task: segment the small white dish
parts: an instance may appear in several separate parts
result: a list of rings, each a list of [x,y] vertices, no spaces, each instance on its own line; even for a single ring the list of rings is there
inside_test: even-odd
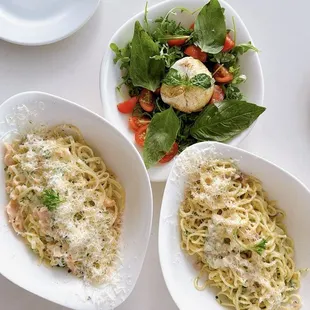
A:
[[[88,310],[99,309],[104,310],[113,309],[122,303],[129,295],[133,289],[140,273],[148,244],[151,227],[153,206],[150,182],[142,160],[135,148],[119,131],[101,117],[76,104],[58,97],[39,92],[27,92],[13,96],[0,106],[0,204],[1,208],[0,225],[0,243],[2,247],[0,258],[0,273],[14,283],[35,294],[51,301],[73,309]],[[125,189],[126,195],[126,200],[121,239],[120,255],[122,263],[116,267],[115,276],[115,283],[96,287],[84,284],[82,280],[69,274],[63,268],[51,268],[39,264],[39,258],[25,244],[22,238],[17,236],[8,221],[5,209],[8,199],[5,189],[5,182],[3,156],[4,152],[3,141],[10,141],[17,131],[21,131],[28,125],[30,120],[34,124],[41,123],[51,126],[64,123],[75,125],[80,129],[87,143],[101,155],[107,165],[116,175]]]
[[[24,45],[41,45],[53,43],[67,37],[79,29],[89,20],[96,10],[101,0],[49,0],[2,0],[0,4],[0,38],[9,42]]]
[[[100,80],[101,95],[103,106],[104,117],[117,127],[130,141],[134,142],[134,135],[128,127],[128,115],[121,114],[117,109],[117,104],[125,100],[115,88],[121,83],[121,71],[118,64],[113,64],[114,53],[108,48],[103,60],[101,67]],[[247,80],[240,88],[245,95],[248,101],[263,106],[264,88],[263,76],[258,54],[253,52],[249,52],[240,58],[241,71],[247,76]],[[187,7],[190,11],[194,11],[202,7],[208,1],[202,0],[172,0],[170,1],[165,1],[149,8],[148,9],[148,19],[153,20],[161,16],[165,16],[168,11],[176,7]],[[245,25],[235,10],[228,4],[224,1],[220,0],[221,6],[225,8],[226,23],[228,28],[233,28],[232,19],[234,16],[237,32],[237,43],[244,43],[249,41],[253,41]],[[109,44],[115,42],[119,47],[123,47],[132,39],[135,20],[143,22],[144,11],[133,17],[124,24],[112,37]],[[162,182],[166,181],[174,161],[165,164],[157,165],[148,170],[151,181],[158,182]],[[194,17],[187,13],[177,14],[174,18],[183,25],[189,27],[194,20]],[[249,134],[255,123],[252,126],[230,141],[229,145],[237,145]],[[137,147],[141,152],[141,148]]]
[[[310,191],[298,180],[288,172],[263,159],[245,151],[229,145],[213,142],[204,142],[191,146],[188,150],[195,148],[205,151],[204,156],[208,156],[208,152],[218,154],[218,158],[231,158],[236,161],[241,171],[255,176],[262,181],[264,188],[267,192],[270,199],[277,201],[277,205],[287,213],[285,222],[289,236],[295,241],[295,260],[297,268],[306,268],[310,266],[310,251],[309,242],[310,228],[309,224],[310,212],[309,204],[310,198]],[[171,171],[166,186],[161,209],[159,229],[159,253],[161,266],[166,283],[172,297],[180,310],[203,310],[207,309],[218,310],[225,309],[216,302],[214,290],[207,288],[203,291],[198,291],[194,286],[194,279],[197,275],[197,270],[194,269],[193,262],[180,248],[180,236],[178,220],[178,211],[183,198],[186,176],[178,173],[177,163],[181,163],[184,152],[179,156],[175,165]],[[301,296],[304,309],[310,309],[310,277],[307,273],[301,280],[301,288],[298,292]]]

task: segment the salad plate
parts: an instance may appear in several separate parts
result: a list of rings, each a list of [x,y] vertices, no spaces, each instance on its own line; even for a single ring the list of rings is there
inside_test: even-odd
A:
[[[9,42],[24,45],[41,45],[53,43],[63,39],[72,34],[83,26],[92,16],[98,7],[100,0],[69,0],[65,1],[57,0],[42,1],[38,0],[3,0],[0,4],[0,38]]]
[[[104,117],[113,123],[128,139],[134,143],[144,159],[151,181],[158,182],[166,181],[174,160],[174,156],[188,146],[199,141],[213,140],[227,143],[231,145],[238,145],[249,133],[253,127],[256,119],[264,110],[263,106],[264,89],[263,76],[257,49],[245,25],[235,10],[224,1],[184,0],[170,0],[146,9],[129,20],[114,34],[110,41],[110,46],[105,55],[101,66],[100,83]],[[137,34],[142,31],[144,38],[140,43],[145,41],[145,34],[153,41],[156,52],[150,56],[151,61],[165,62],[165,70],[158,80],[150,84],[145,83],[148,78],[144,79],[140,64],[144,64],[143,53],[147,48],[137,50]],[[223,121],[221,129],[215,128],[219,135],[214,135],[214,128],[208,128],[200,136],[197,124],[200,117],[200,125],[205,123],[200,114],[218,113],[219,118],[226,105],[237,101],[233,114],[240,113],[237,115],[228,115],[231,121],[229,126]],[[221,32],[220,42],[206,42],[201,36],[203,27],[209,27],[209,31],[214,26],[215,33]],[[186,90],[178,98],[170,99],[172,87],[158,87],[168,83],[182,83],[181,88]],[[217,23],[205,26],[203,20],[207,20],[213,9],[217,10],[222,24],[219,28]],[[244,107],[250,108],[250,118],[241,120]],[[183,74],[178,82],[173,81],[172,71]],[[201,90],[203,99],[195,101],[197,87]],[[221,78],[223,69],[232,79]],[[200,85],[197,81],[197,76],[206,78]],[[187,61],[194,69],[186,72]],[[221,130],[232,126],[223,136]],[[204,57],[197,56],[197,46]],[[232,46],[226,46],[227,40],[233,41]],[[150,95],[153,106],[147,106]],[[243,105],[244,100],[255,105]],[[195,90],[187,95],[187,89],[193,90],[193,85]],[[170,121],[166,122],[171,115],[173,124]],[[215,105],[207,104],[209,99]],[[182,100],[187,102],[182,108]],[[138,68],[135,72],[134,62]],[[156,70],[162,67],[155,65]],[[240,106],[241,112],[236,112]],[[190,108],[183,108],[188,104]],[[145,140],[146,146],[142,147]],[[162,127],[166,123],[166,129]],[[234,116],[240,119],[235,120]]]

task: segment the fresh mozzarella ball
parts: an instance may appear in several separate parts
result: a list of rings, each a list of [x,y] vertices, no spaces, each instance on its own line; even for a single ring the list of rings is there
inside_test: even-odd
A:
[[[214,85],[207,89],[197,86],[186,86],[182,85],[176,86],[162,84],[161,89],[161,97],[164,102],[172,106],[178,110],[188,113],[195,112],[201,110],[210,100],[213,94],[214,89]],[[199,60],[191,57],[186,57],[179,60],[172,66],[183,78],[187,76],[189,80],[198,74],[204,73],[208,75],[212,78],[212,75],[205,65]]]

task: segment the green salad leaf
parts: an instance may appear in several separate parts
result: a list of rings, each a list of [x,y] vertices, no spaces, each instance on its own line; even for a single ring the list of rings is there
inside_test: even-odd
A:
[[[189,80],[190,85],[208,89],[209,88],[214,84],[214,79],[207,74],[205,73],[201,73],[196,75]]]
[[[169,15],[173,13],[173,11],[177,9],[182,9],[180,8],[174,8],[167,13],[166,16],[157,18],[154,22],[155,22],[155,28],[152,34],[153,37],[155,41],[170,40],[168,39],[180,37],[189,38],[192,34],[191,30],[182,26],[181,23],[177,23],[174,19],[169,19]]]
[[[265,108],[245,101],[231,100],[226,100],[208,105],[201,113],[195,122],[190,132],[193,137],[199,141],[216,140],[214,141],[223,142],[228,141],[250,126],[265,110]]]
[[[218,0],[211,0],[200,11],[195,22],[195,34],[197,37],[197,45],[205,52],[213,54],[219,53],[223,48],[225,40],[226,34],[226,26],[224,13],[222,9]]]
[[[44,190],[41,196],[42,203],[47,207],[49,211],[52,211],[56,209],[62,201],[60,198],[59,193],[52,189],[48,189]]]
[[[232,51],[233,54],[242,55],[247,52],[247,51],[252,50],[256,52],[260,52],[259,51],[255,46],[253,46],[251,42],[249,42],[247,43],[239,44],[234,47]]]
[[[155,59],[151,57],[159,54],[159,47],[142,27],[138,20],[137,22],[136,20],[134,34],[131,44],[131,55],[129,72],[131,80],[134,86],[138,86],[154,91],[159,87],[160,83],[165,71],[165,63],[163,59]]]
[[[162,112],[155,114],[152,119],[148,127],[143,151],[143,158],[147,169],[158,162],[165,154],[171,150],[172,146],[176,139],[178,132],[180,128],[180,122],[172,107]]]
[[[244,96],[238,87],[234,85],[230,84],[228,84],[225,90],[225,96],[226,100],[237,100],[241,101],[244,100]]]
[[[211,87],[211,86],[214,82],[212,78],[208,74],[204,73],[200,73],[189,79],[188,76],[182,76],[176,69],[172,68],[171,68],[168,73],[164,79],[162,83],[167,85],[174,86],[181,86],[179,85],[188,86],[195,86],[205,88],[207,89]]]
[[[170,68],[176,61],[184,57],[185,56],[183,52],[180,47],[176,46],[174,46],[170,47],[168,44],[164,43],[165,44],[161,44],[161,47],[159,55],[156,55],[150,58],[158,60],[164,60],[166,68]]]

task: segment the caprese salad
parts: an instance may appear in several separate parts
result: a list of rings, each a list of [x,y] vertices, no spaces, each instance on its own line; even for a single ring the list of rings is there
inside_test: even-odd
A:
[[[117,105],[119,112],[131,115],[128,120],[129,126],[134,133],[136,144],[143,148],[143,158],[147,168],[159,163],[165,163],[169,161],[179,152],[188,146],[197,142],[209,140],[223,142],[228,141],[250,126],[266,108],[247,102],[238,85],[246,81],[246,76],[240,71],[239,58],[248,51],[259,51],[250,43],[236,44],[236,29],[227,29],[225,19],[224,10],[217,0],[210,0],[199,12],[193,23],[188,29],[171,17],[178,11],[189,11],[184,8],[177,8],[170,10],[164,17],[159,17],[151,23],[148,20],[146,7],[143,25],[136,20],[132,40],[123,48],[119,48],[114,42],[110,46],[115,54],[114,63],[119,62],[123,75],[119,88],[125,85],[131,98]]]

